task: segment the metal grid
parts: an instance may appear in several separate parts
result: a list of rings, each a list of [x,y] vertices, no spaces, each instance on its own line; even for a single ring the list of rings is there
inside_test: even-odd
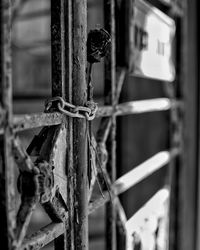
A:
[[[127,220],[118,196],[157,170],[170,163],[179,152],[177,148],[177,142],[173,142],[172,150],[160,152],[128,173],[116,180],[116,116],[121,115],[171,110],[171,119],[177,124],[177,110],[181,108],[181,103],[176,99],[176,95],[169,95],[169,98],[163,98],[118,104],[121,90],[126,74],[126,68],[116,69],[115,34],[115,0],[104,0],[105,24],[106,30],[111,34],[112,38],[109,56],[105,61],[105,106],[99,107],[96,117],[102,117],[96,140],[91,134],[93,150],[97,153],[96,158],[93,162],[96,170],[92,174],[92,179],[98,178],[107,182],[109,188],[94,201],[90,201],[93,185],[88,184],[88,163],[91,156],[88,151],[92,151],[90,143],[86,132],[90,127],[86,119],[70,118],[54,110],[50,113],[30,114],[13,116],[12,107],[11,34],[11,21],[22,1],[0,0],[1,29],[1,53],[0,57],[1,93],[1,102],[0,131],[1,135],[0,176],[0,219],[1,223],[0,232],[1,242],[5,249],[39,249],[54,240],[55,249],[88,249],[88,215],[107,202],[107,249],[116,249],[116,226],[121,228],[122,237],[126,237],[126,228]],[[51,38],[52,60],[52,97],[59,96],[69,102],[79,106],[84,106],[87,101],[86,63],[87,15],[87,1],[57,0],[51,0]],[[40,202],[51,219],[51,223],[32,235],[26,235],[31,216],[38,202]],[[34,128],[44,126],[37,138],[34,138],[26,153],[17,137],[16,132]],[[18,181],[21,194],[21,203],[19,211],[15,214],[15,204],[14,161],[18,166],[20,174]],[[173,5],[167,7],[170,13],[181,15]],[[58,176],[59,171],[66,175],[66,180],[64,184]],[[37,159],[34,163],[30,156],[35,149],[37,153]],[[125,242],[119,249],[126,249]],[[99,160],[101,167],[99,171]]]

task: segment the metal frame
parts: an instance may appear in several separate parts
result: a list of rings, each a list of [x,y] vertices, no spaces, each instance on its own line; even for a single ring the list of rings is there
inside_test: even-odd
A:
[[[179,146],[176,140],[172,142],[172,148],[168,151],[160,152],[128,173],[116,180],[116,116],[136,114],[169,110],[171,114],[171,122],[175,122],[177,131],[172,130],[172,136],[180,139],[179,118],[177,120],[177,112],[182,109],[182,104],[177,98],[177,93],[166,98],[136,101],[127,103],[118,104],[121,90],[126,74],[126,68],[116,68],[115,27],[115,0],[104,0],[105,28],[111,35],[112,39],[109,56],[105,59],[105,106],[99,107],[96,117],[102,117],[96,140],[91,134],[90,142],[87,135],[89,127],[86,119],[68,117],[54,110],[48,113],[32,114],[13,116],[12,107],[11,37],[11,23],[13,17],[11,13],[13,1],[9,0],[0,0],[0,7],[1,25],[0,32],[0,77],[1,101],[0,112],[0,142],[1,146],[0,157],[0,219],[1,223],[0,232],[1,243],[5,249],[39,249],[54,240],[55,249],[88,249],[88,215],[106,203],[106,230],[107,240],[106,249],[117,250],[116,229],[120,228],[121,237],[125,239],[120,246],[120,250],[126,249],[126,227],[129,222],[126,217],[119,199],[118,195],[122,193],[154,172],[168,164],[173,163],[179,153]],[[88,99],[86,77],[87,1],[83,0],[51,0],[51,39],[52,61],[52,97],[58,96],[75,105],[84,106]],[[51,223],[32,235],[26,236],[27,228],[33,211],[37,202],[40,202],[51,219]],[[94,158],[93,162],[95,170],[91,177],[106,182],[108,190],[104,190],[95,201],[88,201],[92,192],[93,185],[89,185],[88,176],[88,164],[90,155],[87,150],[93,151]],[[38,136],[34,138],[26,153],[16,136],[16,132],[38,127],[44,127]],[[14,161],[21,171],[19,180],[22,200],[19,210],[16,215],[15,204]],[[167,11],[171,14],[180,16],[180,12],[173,6],[167,6]],[[59,187],[59,170],[66,176],[66,181]],[[37,161],[33,162],[30,156],[36,151]],[[30,188],[28,179],[33,185],[33,190],[26,192],[26,188]],[[13,16],[20,5],[15,4],[13,10]],[[47,185],[44,180],[54,180]],[[61,163],[57,159],[64,159]],[[143,173],[139,175],[141,168]],[[56,149],[60,147],[60,152]],[[25,2],[19,1],[18,4]]]

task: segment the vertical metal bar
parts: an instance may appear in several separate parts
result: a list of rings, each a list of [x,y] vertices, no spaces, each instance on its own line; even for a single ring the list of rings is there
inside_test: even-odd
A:
[[[64,92],[65,72],[65,18],[64,20],[65,12],[65,1],[63,0],[51,0],[51,47],[52,69],[52,96],[60,96],[64,97]]]
[[[179,201],[178,199],[179,187],[178,183],[180,164],[181,164],[179,155],[172,159],[169,164],[169,173],[170,195],[170,203],[169,210],[170,208],[169,219],[169,226],[168,235],[169,239],[168,244],[169,249],[177,249],[178,239],[177,229],[178,227],[178,215],[179,211],[178,206]],[[180,92],[182,83],[181,79],[182,71],[181,73],[182,57],[182,28],[181,21],[178,17],[175,21],[176,21],[176,39],[175,46],[176,56],[175,54],[176,62],[176,80],[172,83],[166,83],[168,87],[167,87],[166,91],[169,98],[173,101],[177,98],[182,98],[182,94]],[[169,132],[170,139],[169,144],[170,142],[170,148],[180,147],[181,142],[182,138],[181,139],[182,134],[180,128],[181,128],[182,120],[180,120],[180,110],[174,108],[170,110],[170,134]]]
[[[66,36],[66,30],[67,30],[65,21],[66,13],[67,13],[66,2],[65,0],[51,0],[51,47],[52,69],[52,95],[53,97],[58,96],[65,98],[65,91],[66,85],[65,87],[66,73],[65,50],[66,44],[65,40]],[[54,242],[55,250],[65,250],[66,248],[67,242],[66,237],[67,239],[67,231],[65,231],[64,235],[62,235],[56,239],[55,240]],[[64,165],[63,168],[65,167]]]
[[[199,166],[198,165],[198,143],[197,139],[199,135],[199,106],[198,108],[199,101],[199,43],[198,38],[199,28],[198,24],[199,14],[198,16],[199,0],[191,1],[187,0],[182,2],[185,3],[185,10],[184,17],[182,20],[183,30],[182,43],[182,53],[183,57],[182,66],[183,72],[180,80],[182,88],[184,101],[183,133],[183,145],[181,159],[181,167],[179,173],[179,185],[178,230],[178,249],[184,250],[189,249],[197,249],[197,211],[197,201],[198,189],[197,191]]]
[[[104,16],[105,28],[111,35],[111,40],[110,55],[105,60],[105,93],[106,99],[108,103],[114,106],[116,105],[115,101],[116,85],[116,63],[115,32],[115,0],[104,0]],[[116,250],[116,212],[114,203],[109,202],[106,207],[106,237],[107,235],[106,244],[106,249],[112,250]],[[116,119],[114,115],[112,117],[111,133],[108,142],[109,162],[108,160],[107,168],[110,178],[112,182],[116,179]]]
[[[1,246],[5,249],[11,249],[13,245],[14,237],[14,229],[16,224],[15,217],[15,200],[14,177],[14,168],[12,156],[12,92],[11,49],[11,0],[1,0],[0,3],[0,83],[1,103],[6,115],[5,114],[4,127],[4,135],[0,139],[0,220],[1,224],[0,231],[0,238]]]
[[[79,250],[88,249],[88,189],[87,166],[88,159],[87,154],[87,124],[86,119],[74,119],[73,126],[74,132],[73,141],[75,177],[75,236],[76,234],[75,241],[76,249]],[[73,69],[72,73],[73,79],[73,104],[78,105],[85,106],[87,99],[86,69],[86,50],[87,28],[87,0],[73,0],[73,26],[72,30],[73,34]]]
[[[75,244],[74,237],[74,232],[75,234],[74,225],[74,178],[75,176],[73,162],[73,119],[69,117],[67,120],[68,142],[68,157],[67,161],[68,175],[67,173],[68,179],[68,184],[67,182],[68,188],[68,205],[67,203],[69,218],[68,223],[67,244],[67,249],[69,250],[73,250],[75,249],[74,242]],[[72,0],[68,0],[66,4],[67,11],[66,16],[66,23],[67,27],[66,34],[66,57],[65,55],[66,61],[66,69],[67,73],[66,78],[66,82],[68,83],[65,89],[66,93],[66,100],[70,103],[72,103],[72,95],[73,97],[72,88],[72,55],[73,51],[72,46],[72,19],[73,15],[72,10]]]
[[[198,151],[199,147],[197,139],[199,135],[199,120],[198,116],[199,112],[199,74],[198,70],[199,64],[198,37],[198,14],[197,10],[199,6],[198,1],[190,1],[186,0],[181,2],[184,4],[184,16],[180,21],[179,19],[180,25],[177,27],[178,31],[178,42],[180,58],[177,62],[179,69],[178,73],[179,97],[183,98],[184,104],[183,129],[183,145],[181,145],[181,156],[177,160],[176,168],[178,168],[172,177],[174,184],[172,196],[174,203],[171,202],[171,217],[170,215],[171,223],[170,233],[173,232],[170,236],[169,249],[185,250],[188,249],[198,249],[198,222],[197,218],[198,214],[198,206],[197,202],[198,192],[198,175],[199,171],[198,164]]]
[[[76,105],[82,105],[84,106],[87,100],[86,85],[86,78],[85,74],[86,70],[86,26],[87,22],[86,7],[86,0],[82,1],[72,1],[56,0],[51,0],[51,12],[52,22],[51,26],[52,38],[52,95],[65,97],[69,102],[73,102]],[[75,119],[73,122],[70,117],[67,121],[68,131],[68,176],[68,196],[69,218],[69,226],[67,243],[64,242],[64,239],[60,238],[55,241],[55,249],[63,249],[66,244],[69,249],[82,249],[88,249],[88,203],[87,194],[88,190],[87,171],[87,135],[86,131],[87,127],[86,120],[82,119]],[[73,87],[72,84],[72,75],[73,77]],[[72,44],[72,36],[73,38],[73,47]],[[74,131],[73,137],[72,135],[72,131]],[[73,52],[73,60],[72,57],[72,50]]]

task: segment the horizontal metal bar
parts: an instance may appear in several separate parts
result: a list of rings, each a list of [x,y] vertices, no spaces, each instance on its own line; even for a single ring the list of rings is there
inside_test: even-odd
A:
[[[30,43],[24,43],[24,44],[17,41],[13,41],[12,44],[12,48],[18,50],[33,50],[37,49],[44,48],[50,49],[51,44],[49,39],[45,39],[47,40],[39,40],[33,41]]]
[[[129,102],[128,102],[117,105],[115,109],[111,106],[103,106],[99,107],[97,112],[96,117],[108,117],[114,114],[117,116],[127,115],[134,114],[139,114],[151,112],[166,111],[172,108],[179,107],[182,103],[178,101],[172,101],[167,98],[159,98],[155,99],[142,100]],[[49,126],[61,124],[64,118],[63,114],[56,112],[50,113],[37,113],[33,114],[15,115],[14,118],[14,127],[13,125],[14,132],[22,131],[25,130],[45,126]],[[0,134],[4,133],[3,132],[2,128],[0,128]]]
[[[161,168],[169,163],[171,158],[171,153],[168,151],[163,151],[158,153],[138,166],[121,177],[117,179],[113,185],[113,190],[116,195],[118,195],[124,192],[130,188],[143,180]]]
[[[14,123],[13,127],[13,131],[15,132],[19,132],[25,130],[41,127],[46,126],[50,126],[57,125],[61,124],[64,118],[63,114],[62,114],[58,112],[53,112],[51,113],[35,113],[31,114],[15,115],[13,119],[13,123]],[[0,134],[3,134],[3,126],[0,126]]]
[[[41,248],[48,244],[55,239],[64,233],[65,228],[63,223],[52,223],[44,227],[29,237],[25,239],[21,247],[21,249],[32,250],[36,250]]]
[[[21,15],[19,15],[16,17],[16,21],[26,21],[32,19],[39,18],[43,17],[50,16],[50,9],[42,9],[44,10],[40,10],[32,12],[25,13]]]
[[[18,115],[14,116],[14,127],[13,125],[14,132],[22,131],[23,130],[35,128],[45,126],[49,126],[61,124],[64,118],[64,117],[61,113],[57,112],[52,112],[54,113],[42,113],[32,114]]]
[[[20,10],[22,10],[23,6],[29,1],[32,1],[30,0],[12,0],[12,23],[18,18]]]
[[[12,0],[12,23],[13,23],[18,15],[19,12],[23,7],[26,2],[28,2],[28,0]]]
[[[152,174],[156,171],[168,164],[172,158],[179,154],[179,150],[178,149],[174,149],[170,152],[171,151],[164,151],[160,152],[141,164],[132,170],[115,181],[111,188],[115,195],[119,195],[143,180]],[[108,191],[104,191],[103,193],[103,197],[101,196],[92,202],[90,204],[90,209],[91,213],[103,205],[110,200],[110,196]]]
[[[138,114],[150,112],[165,111],[175,107],[179,106],[180,102],[178,101],[171,101],[170,99],[166,98],[154,98],[156,99],[151,99],[135,101],[128,102],[120,104],[115,107],[115,109],[111,106],[105,106],[99,107],[97,112],[96,117],[107,117],[112,115],[113,113],[117,116],[134,114]]]

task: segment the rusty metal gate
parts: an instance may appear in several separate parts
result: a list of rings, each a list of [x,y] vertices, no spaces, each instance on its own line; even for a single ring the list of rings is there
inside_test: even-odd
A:
[[[51,0],[51,31],[52,73],[52,97],[46,103],[44,113],[13,116],[12,108],[12,85],[14,81],[12,77],[11,42],[11,32],[12,18],[21,1],[0,0],[0,8],[1,25],[0,32],[0,87],[1,95],[0,118],[0,147],[0,240],[3,249],[40,249],[54,240],[55,249],[88,249],[88,215],[101,206],[107,204],[106,214],[107,218],[107,242],[106,247],[113,250],[117,248],[116,229],[120,232],[120,245],[118,249],[126,249],[127,220],[118,196],[157,170],[170,163],[171,183],[174,189],[174,160],[180,152],[181,124],[180,120],[181,104],[177,99],[181,94],[179,89],[181,68],[177,68],[177,76],[173,84],[167,84],[168,98],[136,101],[118,104],[123,83],[127,73],[127,67],[117,67],[116,60],[116,0],[104,0],[105,30],[100,30],[106,41],[105,47],[109,47],[105,60],[105,105],[97,108],[93,100],[90,73],[93,63],[106,52],[91,49],[93,59],[89,58],[87,64],[87,0]],[[171,136],[171,148],[167,151],[160,152],[117,180],[116,178],[116,116],[130,114],[137,114],[147,112],[165,111],[170,110]],[[52,222],[32,235],[27,235],[27,229],[33,212],[38,202],[42,205]],[[174,19],[177,26],[176,44],[180,41],[180,33],[182,10],[177,1],[159,1],[164,11]],[[38,127],[43,127],[38,136],[34,137],[27,150],[24,149],[16,133],[23,130],[32,129]],[[96,138],[92,134],[91,125],[93,118],[102,118]],[[17,187],[21,196],[21,205],[16,213],[15,208],[15,191]],[[91,199],[95,180],[101,185],[99,195],[95,199]],[[176,65],[181,65],[181,48],[177,47]],[[14,174],[15,164],[20,169],[16,188]]]

